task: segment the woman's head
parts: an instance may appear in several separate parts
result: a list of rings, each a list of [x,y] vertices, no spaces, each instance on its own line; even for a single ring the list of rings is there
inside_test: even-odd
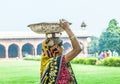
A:
[[[47,38],[42,44],[42,55],[45,56],[50,57],[61,56],[63,51],[62,44],[62,40],[59,38]]]

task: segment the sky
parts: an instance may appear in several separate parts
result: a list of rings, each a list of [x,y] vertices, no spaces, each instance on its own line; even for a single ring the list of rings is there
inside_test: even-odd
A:
[[[116,19],[118,22],[119,24],[120,20],[120,9],[119,11],[120,5],[120,0],[1,0],[0,3],[0,32],[11,32],[9,31],[16,32],[32,32],[28,26],[27,28],[27,25],[35,23],[46,22],[58,22],[60,21],[58,20],[63,18],[67,20],[73,24],[70,26],[73,31],[79,31],[81,28],[81,23],[84,21],[87,25],[86,29],[88,33],[89,33],[96,36],[100,36],[101,32],[102,32],[107,28],[108,24],[111,19]]]

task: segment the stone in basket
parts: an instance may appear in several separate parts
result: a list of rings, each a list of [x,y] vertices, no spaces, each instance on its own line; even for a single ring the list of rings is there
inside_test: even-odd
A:
[[[59,32],[59,33],[64,31],[65,30],[58,25],[60,24],[56,22],[52,23],[42,22],[43,23],[31,24],[27,26],[30,27],[31,30],[36,33],[41,34],[47,34]],[[69,24],[71,24],[70,22]]]

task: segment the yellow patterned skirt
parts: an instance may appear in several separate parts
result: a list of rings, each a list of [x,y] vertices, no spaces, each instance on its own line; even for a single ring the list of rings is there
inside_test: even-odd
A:
[[[62,80],[61,83],[58,83],[59,79],[59,78],[61,75],[60,71],[61,71],[62,66],[63,62],[62,64],[63,61],[62,61],[64,58],[64,56],[59,56],[50,58],[48,57],[42,56],[41,61],[41,83],[39,84],[64,84],[66,83],[63,81],[64,83],[62,83]],[[67,68],[70,74],[70,78],[69,83],[66,84],[78,84],[77,83],[75,77],[75,76],[71,67],[70,63],[68,63],[64,65],[67,67]]]

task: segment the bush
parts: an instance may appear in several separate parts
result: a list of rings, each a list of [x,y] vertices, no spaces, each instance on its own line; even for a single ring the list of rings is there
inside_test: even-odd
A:
[[[71,63],[78,64],[79,64],[79,58],[74,58],[71,62]]]
[[[91,65],[95,65],[96,63],[96,58],[88,58],[85,60],[85,64]]]
[[[71,61],[71,63],[78,64],[82,64],[93,65],[97,65],[110,66],[120,66],[120,58],[116,57],[110,57],[106,58],[102,60],[96,60],[96,58],[76,58]]]
[[[71,63],[78,64],[86,64],[95,65],[96,63],[96,58],[76,58],[72,60]]]
[[[80,64],[84,64],[85,62],[85,58],[80,58],[79,61]]]
[[[74,58],[71,62],[71,63],[78,64],[82,64],[93,65],[97,65],[110,66],[119,66],[120,68],[120,58],[116,57],[107,57],[109,58],[105,58],[102,60],[96,60],[96,58]],[[36,61],[40,61],[40,57],[25,57],[24,60],[31,60]]]
[[[27,57],[23,59],[25,60],[29,60],[36,61],[40,61],[40,57]]]
[[[120,58],[114,57],[110,57],[112,58],[105,58],[101,63],[101,65],[108,66],[120,66]]]

